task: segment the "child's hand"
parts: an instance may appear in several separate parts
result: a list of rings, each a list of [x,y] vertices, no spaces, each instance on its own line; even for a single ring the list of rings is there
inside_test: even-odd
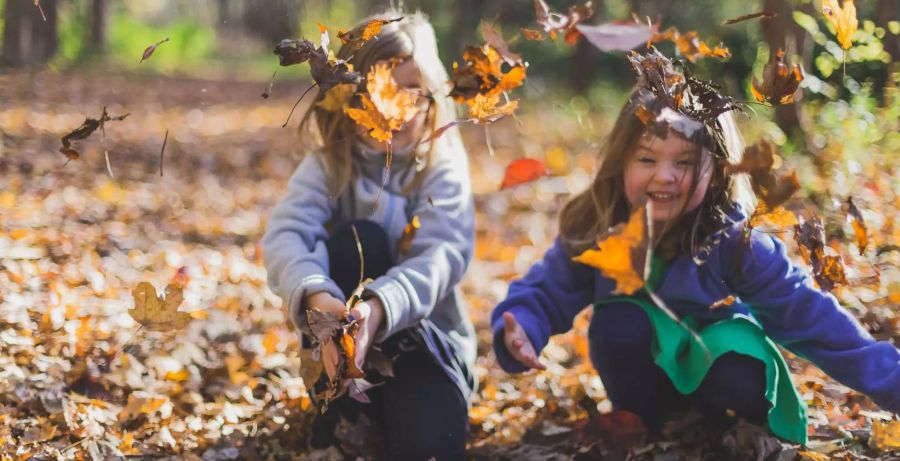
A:
[[[368,349],[372,344],[377,333],[381,326],[385,314],[383,306],[379,298],[373,297],[359,303],[349,312],[359,323],[360,326],[355,336],[355,360],[357,368],[362,369]]]
[[[504,343],[506,348],[515,359],[524,365],[536,369],[545,370],[546,366],[540,362],[531,342],[524,330],[517,321],[512,313],[508,312],[503,312],[504,326]]]
[[[344,314],[347,310],[345,304],[341,301],[325,291],[321,291],[305,296],[302,305],[306,309],[315,308],[322,312],[326,312],[338,315]]]

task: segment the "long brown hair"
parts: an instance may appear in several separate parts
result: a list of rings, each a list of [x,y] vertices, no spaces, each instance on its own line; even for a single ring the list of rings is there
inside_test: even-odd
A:
[[[448,75],[438,56],[434,29],[422,13],[410,14],[391,9],[366,19],[354,28],[352,32],[358,32],[373,19],[393,19],[403,16],[402,20],[385,24],[377,37],[369,40],[358,49],[345,45],[341,46],[336,56],[351,63],[355,71],[365,75],[379,61],[408,57],[415,63],[421,74],[425,88],[432,100],[427,114],[425,136],[454,119],[456,115],[453,101],[449,97]],[[325,97],[325,92],[319,91],[314,101],[301,120],[299,128],[302,140],[315,139],[320,146],[312,152],[323,160],[327,174],[329,193],[334,197],[339,196],[348,186],[356,173],[353,167],[353,151],[357,136],[355,123],[341,111],[330,112],[316,105]],[[435,151],[449,151],[451,155],[464,155],[459,129],[453,128],[421,149],[414,147],[419,165],[414,179],[403,188],[406,194],[418,185],[431,163]],[[437,149],[442,144],[450,149]],[[310,125],[314,119],[315,132]]]
[[[642,87],[636,87],[620,111],[613,127],[600,152],[601,164],[590,187],[567,202],[560,214],[560,237],[566,250],[573,256],[595,246],[597,239],[618,223],[627,220],[631,207],[625,195],[624,173],[632,154],[641,138],[647,131],[647,126],[635,115],[639,107],[652,107],[660,105],[653,93]],[[713,154],[713,172],[706,195],[697,210],[680,216],[667,225],[657,247],[666,260],[677,254],[694,254],[699,245],[720,228],[727,214],[736,204],[746,211],[755,209],[755,199],[747,174],[727,174],[726,165],[735,165],[740,162],[743,152],[743,142],[729,111],[717,117],[715,131],[711,128],[692,140],[697,148],[691,195],[698,182],[702,163],[699,158],[705,148]]]

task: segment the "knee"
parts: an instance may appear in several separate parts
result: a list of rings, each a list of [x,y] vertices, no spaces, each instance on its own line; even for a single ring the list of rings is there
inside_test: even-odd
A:
[[[651,353],[652,329],[648,316],[640,307],[629,304],[617,304],[600,308],[595,311],[591,324],[589,334],[591,342],[591,356],[595,363],[599,357],[615,357],[626,361],[630,357],[647,356]]]
[[[762,361],[746,355],[731,352],[723,355],[713,364],[703,382],[696,392],[697,403],[702,412],[709,416],[719,418],[740,416],[753,422],[760,423],[765,421],[769,406],[765,396],[767,388],[767,382],[765,365]]]

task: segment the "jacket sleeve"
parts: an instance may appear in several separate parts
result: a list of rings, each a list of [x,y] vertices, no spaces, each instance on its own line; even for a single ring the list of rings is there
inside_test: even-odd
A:
[[[308,294],[325,291],[339,299],[344,299],[341,291],[329,277],[329,262],[325,242],[327,235],[325,224],[331,217],[333,211],[326,186],[324,170],[315,155],[308,154],[295,171],[288,184],[287,192],[271,213],[262,242],[262,246],[269,285],[276,294],[282,298],[291,318],[298,327],[306,321],[302,315],[301,300]]]
[[[464,151],[458,150],[456,155],[435,159],[414,196],[411,215],[419,217],[420,226],[411,242],[409,251],[400,257],[399,263],[367,286],[365,293],[379,297],[385,309],[384,324],[376,336],[375,341],[382,341],[397,332],[411,326],[428,317],[437,303],[446,297],[462,278],[472,258],[474,250],[474,224],[475,216],[469,176],[468,163]]]
[[[508,372],[521,372],[528,369],[514,359],[506,348],[503,340],[504,324],[502,316],[504,312],[511,312],[527,334],[536,352],[539,353],[547,344],[551,335],[563,333],[571,329],[575,316],[593,301],[595,273],[593,268],[571,261],[558,238],[545,254],[542,260],[531,267],[524,277],[511,283],[506,299],[496,306],[491,315],[492,328],[494,333],[493,346],[499,365]]]
[[[753,232],[747,248],[742,253],[740,272],[729,276],[732,286],[743,301],[748,303],[767,335],[791,351],[809,360],[835,379],[869,396],[881,407],[895,413],[900,413],[900,350],[888,342],[877,342],[848,311],[841,307],[835,297],[816,288],[808,274],[791,263],[782,242],[768,234]]]

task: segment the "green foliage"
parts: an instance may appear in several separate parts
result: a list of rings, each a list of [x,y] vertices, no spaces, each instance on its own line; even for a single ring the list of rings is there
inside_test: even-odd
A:
[[[215,32],[210,28],[188,20],[178,20],[156,27],[144,23],[124,14],[117,14],[112,18],[109,36],[109,53],[112,61],[124,67],[135,67],[139,65],[160,72],[172,71],[190,63],[198,64],[213,55],[216,43]],[[139,62],[145,48],[165,38],[169,37],[170,41],[161,45],[150,59],[142,63]]]

